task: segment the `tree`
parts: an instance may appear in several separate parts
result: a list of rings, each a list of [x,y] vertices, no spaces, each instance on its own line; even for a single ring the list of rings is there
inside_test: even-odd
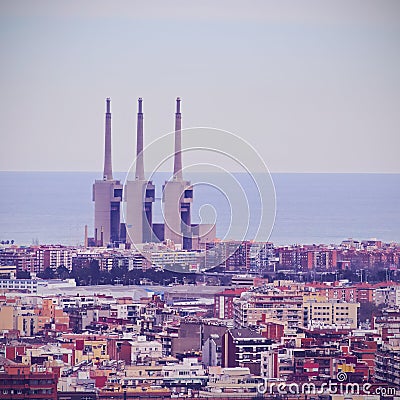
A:
[[[125,281],[127,277],[127,272],[128,272],[126,267],[115,266],[110,270],[111,279],[113,283],[117,282],[121,283],[125,282]]]
[[[111,284],[111,276],[109,272],[107,271],[100,271],[98,280],[98,284],[103,285],[107,284]]]
[[[49,267],[47,267],[44,271],[39,273],[38,276],[43,279],[53,279],[55,278],[55,274],[54,270]]]
[[[29,272],[27,271],[23,271],[17,270],[16,277],[18,279],[30,279],[31,277]]]
[[[72,271],[71,272],[70,277],[75,279],[78,286],[80,286],[88,284],[88,271],[87,273],[88,268],[78,267],[73,267]]]
[[[341,277],[342,279],[346,279],[350,281],[351,282],[355,282],[359,281],[359,279],[355,273],[356,272],[354,272],[350,270],[343,270],[345,271],[341,271]]]
[[[100,275],[100,271],[99,264],[98,260],[91,260],[88,269],[87,267],[88,280],[88,284],[90,285],[94,285],[98,284]]]
[[[66,267],[62,265],[63,266],[59,266],[56,271],[56,274],[59,279],[65,279],[69,278],[69,271]]]
[[[371,321],[373,316],[377,315],[380,311],[381,307],[376,306],[373,302],[367,302],[365,303],[360,303],[359,314],[359,320],[360,322],[364,322],[368,319],[370,321]]]

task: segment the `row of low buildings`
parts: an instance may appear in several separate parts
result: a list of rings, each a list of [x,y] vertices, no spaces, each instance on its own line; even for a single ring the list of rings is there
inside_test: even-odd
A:
[[[261,286],[251,289],[244,287],[229,288],[214,294],[210,293],[201,300],[186,293],[176,294],[177,288],[164,288],[170,298],[169,309],[173,312],[180,310],[181,316],[191,316],[200,311],[215,318],[233,320],[236,327],[256,327],[260,322],[269,320],[282,321],[290,328],[331,325],[347,327],[353,329],[357,327],[357,311],[361,303],[392,309],[400,308],[400,285],[393,282],[384,282],[377,284],[352,284],[340,282],[328,283],[296,283],[289,281],[276,281],[272,284],[265,283],[265,280],[258,280]],[[72,290],[76,287],[74,280],[59,281],[61,280],[0,280],[3,303],[0,325],[1,329],[14,329],[19,323],[10,319],[16,317],[30,317],[29,322],[35,333],[41,328],[41,323],[36,321],[38,315],[43,311],[46,315],[48,307],[42,300],[45,293],[54,293],[62,288]],[[99,318],[113,318],[134,321],[142,312],[147,303],[121,298],[117,299],[112,296],[74,293],[69,295],[57,296],[52,300],[54,309],[68,310],[77,330],[85,328],[91,322],[98,322]],[[14,302],[14,296],[21,292],[25,292],[25,296]],[[207,288],[199,285],[195,288]],[[193,286],[188,286],[192,290]]]
[[[122,248],[95,248],[69,247],[58,245],[42,245],[26,247],[10,246],[4,246],[0,248],[0,266],[16,266],[17,271],[25,271],[31,273],[43,272],[47,268],[55,270],[62,265],[70,270],[74,267],[88,267],[92,262],[96,262],[101,270],[109,271],[116,267],[125,267],[129,270],[134,269],[144,269],[152,267],[178,266],[189,272],[197,272],[219,266],[230,272],[246,272],[259,273],[281,269],[294,269],[304,271],[333,271],[352,268],[367,269],[375,267],[396,270],[400,267],[400,247],[396,244],[385,244],[379,241],[368,241],[360,242],[352,240],[347,240],[338,245],[298,245],[278,247],[269,242],[235,241],[222,241],[218,240],[204,244],[204,248],[197,251],[175,251],[170,245],[156,244],[147,244],[139,251]]]
[[[286,281],[267,283],[260,280],[254,287],[224,289],[195,286],[165,288],[172,292],[156,293],[147,290],[146,296],[137,297],[128,293],[134,288],[126,288],[124,296],[120,292],[89,294],[78,289],[44,295],[5,291],[0,298],[0,329],[2,336],[0,348],[0,390],[4,398],[22,399],[57,398],[100,399],[150,397],[166,398],[177,397],[252,397],[267,393],[272,397],[278,397],[277,384],[314,385],[316,391],[323,390],[322,382],[330,381],[338,383],[345,375],[347,383],[383,388],[393,397],[400,388],[398,361],[400,348],[400,309],[398,305],[386,304],[367,326],[360,327],[358,321],[360,302],[330,298],[326,291],[332,284],[309,285]],[[298,393],[299,398],[305,398],[304,393]],[[324,395],[333,395],[325,390]]]
[[[368,303],[379,307],[394,308],[400,307],[400,284],[393,282],[383,282],[375,284],[363,283],[352,284],[348,282],[329,282],[295,283],[291,281],[276,281],[270,290],[264,291],[260,288],[250,292],[246,288],[240,287],[230,288],[216,294],[214,300],[214,316],[218,318],[234,318],[238,321],[245,321],[254,325],[265,315],[274,316],[278,318],[285,318],[294,326],[306,325],[311,322],[326,322],[338,324],[338,321],[350,322],[354,328],[357,320],[357,309],[359,305]],[[343,303],[347,309],[343,310]],[[276,284],[281,285],[276,288]]]

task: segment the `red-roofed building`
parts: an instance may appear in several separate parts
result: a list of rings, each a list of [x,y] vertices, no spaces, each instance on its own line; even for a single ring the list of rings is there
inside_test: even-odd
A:
[[[30,370],[30,366],[12,362],[5,360],[5,362],[1,362],[4,371],[0,373],[0,395],[2,399],[26,399],[30,400],[35,399],[57,400],[57,375],[53,372],[33,372]]]
[[[357,302],[362,303],[372,303],[374,300],[375,289],[373,285],[366,283],[361,283],[359,284],[355,284],[356,290],[356,296]]]
[[[265,317],[267,316],[263,313],[262,318],[264,321],[260,324],[262,325],[262,329],[261,334],[265,337],[272,340],[279,342],[284,335],[284,324],[280,324],[273,322],[265,322]]]
[[[16,361],[14,360],[16,360],[18,356],[22,356],[26,354],[26,345],[20,344],[22,345],[7,345],[5,349],[5,355],[8,360]]]
[[[364,369],[366,364],[368,372],[364,371],[364,375],[367,379],[369,376],[373,376],[375,367],[375,357],[377,350],[377,342],[372,340],[360,340],[352,343],[352,353],[357,357],[358,361],[363,363],[363,367]]]
[[[241,294],[248,289],[244,288],[238,288],[236,289],[227,289],[222,292],[218,293],[214,295],[214,317],[222,319],[233,319],[234,314],[234,310],[233,299],[236,298],[240,298]]]
[[[314,362],[310,361],[306,361],[303,365],[303,373],[304,373],[310,378],[316,378],[319,374],[319,363]]]

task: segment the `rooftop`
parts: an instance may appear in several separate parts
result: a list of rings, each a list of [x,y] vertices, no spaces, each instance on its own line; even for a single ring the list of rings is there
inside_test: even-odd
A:
[[[233,338],[236,339],[246,338],[253,339],[265,339],[265,337],[264,337],[258,333],[247,328],[242,328],[240,329],[233,329],[229,330],[230,333]]]

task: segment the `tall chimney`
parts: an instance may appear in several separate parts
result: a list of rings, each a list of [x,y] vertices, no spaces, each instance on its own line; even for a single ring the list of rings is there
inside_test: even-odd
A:
[[[110,98],[106,98],[106,106],[105,129],[105,146],[104,161],[104,165],[103,180],[113,180],[112,172],[111,149],[111,121],[110,102]]]
[[[182,173],[182,166],[181,143],[181,123],[180,100],[179,96],[176,100],[175,126],[175,143],[174,166],[174,180],[181,181],[183,180]]]
[[[85,225],[84,232],[84,247],[87,248],[88,246],[88,227],[89,226]]]
[[[136,167],[135,180],[144,180],[144,172],[143,149],[143,121],[142,102],[142,98],[139,98],[138,101],[137,125],[137,131],[136,162]]]

